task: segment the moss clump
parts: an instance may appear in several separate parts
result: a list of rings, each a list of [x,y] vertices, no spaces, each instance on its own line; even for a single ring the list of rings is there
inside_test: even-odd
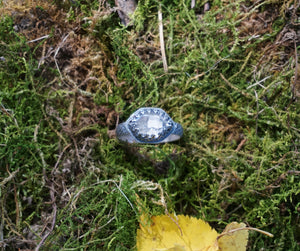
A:
[[[275,234],[273,239],[251,232],[249,250],[295,250],[299,249],[299,224],[300,175],[299,140],[300,114],[298,88],[297,52],[299,40],[296,31],[299,10],[289,1],[212,1],[210,11],[204,11],[204,2],[196,1],[196,9],[190,9],[190,1],[162,1],[163,26],[168,72],[163,69],[157,19],[158,4],[155,0],[140,1],[133,19],[134,25],[130,27],[120,26],[117,14],[108,6],[95,1],[75,1],[51,4],[39,0],[39,6],[13,6],[6,3],[1,13],[7,13],[0,21],[0,80],[1,84],[0,97],[0,164],[1,214],[0,231],[3,245],[13,249],[51,249],[74,250],[85,249],[130,250],[135,248],[135,237],[139,216],[143,211],[153,215],[169,212],[192,215],[204,219],[221,231],[228,222],[241,221]],[[184,137],[176,143],[153,146],[143,145],[122,145],[115,139],[114,130],[117,123],[125,120],[136,109],[145,106],[161,107],[184,127]]]

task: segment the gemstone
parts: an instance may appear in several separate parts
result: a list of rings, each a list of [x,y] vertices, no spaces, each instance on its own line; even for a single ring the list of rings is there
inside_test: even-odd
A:
[[[173,122],[169,115],[165,113],[162,109],[156,108],[141,108],[134,113],[128,120],[128,126],[131,132],[138,140],[142,142],[146,142],[150,143],[162,140],[168,136],[171,132],[173,127]]]

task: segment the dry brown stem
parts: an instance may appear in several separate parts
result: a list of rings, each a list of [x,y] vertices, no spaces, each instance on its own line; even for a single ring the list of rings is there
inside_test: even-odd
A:
[[[162,8],[160,3],[158,13],[159,26],[159,30],[160,42],[161,52],[163,64],[164,72],[166,73],[168,72],[168,68],[165,49],[164,36],[163,31],[162,14]]]

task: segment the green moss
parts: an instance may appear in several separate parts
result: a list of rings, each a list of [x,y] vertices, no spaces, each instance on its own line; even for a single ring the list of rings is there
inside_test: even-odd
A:
[[[295,75],[294,43],[288,47],[279,46],[284,28],[290,20],[290,15],[282,16],[284,4],[270,5],[270,1],[255,3],[211,1],[211,10],[199,17],[204,1],[196,2],[200,5],[194,10],[190,10],[190,1],[162,1],[162,7],[168,71],[164,72],[160,55],[157,14],[158,1],[141,1],[135,14],[133,27],[120,27],[115,13],[107,12],[96,19],[90,18],[98,7],[98,1],[82,1],[63,6],[69,13],[69,23],[76,23],[76,13],[81,12],[80,21],[89,16],[91,23],[78,23],[82,33],[74,38],[88,37],[84,45],[74,44],[74,48],[85,48],[87,41],[96,40],[99,47],[94,50],[108,57],[102,62],[103,77],[95,68],[99,65],[77,64],[79,69],[83,65],[95,80],[82,83],[69,82],[68,75],[61,69],[61,77],[52,70],[53,78],[43,78],[42,69],[38,69],[42,44],[31,48],[23,36],[15,32],[13,19],[5,16],[0,23],[1,52],[0,73],[1,88],[0,93],[0,159],[1,205],[5,240],[19,239],[20,245],[13,248],[34,248],[44,236],[42,230],[46,225],[50,230],[55,213],[55,224],[41,247],[45,250],[131,250],[135,248],[135,237],[139,216],[143,211],[153,215],[165,213],[166,205],[169,211],[203,218],[220,232],[231,221],[241,221],[274,234],[274,238],[251,232],[248,250],[299,250],[300,165],[298,147],[299,143],[300,109],[292,94],[291,84]],[[120,144],[108,131],[116,121],[110,122],[109,117],[122,122],[138,107],[155,106],[165,109],[173,119],[184,126],[184,137],[178,142],[156,146]],[[250,13],[259,13],[274,8],[273,21],[264,33],[242,33],[244,20],[261,22]],[[32,245],[24,243],[15,233],[28,237],[29,227],[37,236]],[[61,53],[72,48],[59,43]],[[248,14],[242,11],[245,6],[250,8]],[[163,195],[167,204],[161,203]]]

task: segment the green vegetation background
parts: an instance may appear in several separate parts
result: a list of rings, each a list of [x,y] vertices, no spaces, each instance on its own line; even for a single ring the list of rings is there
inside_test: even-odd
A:
[[[0,25],[0,187],[0,246],[2,250],[13,250],[17,248],[35,248],[42,240],[41,250],[134,250],[139,216],[142,211],[152,215],[164,213],[166,205],[169,211],[199,217],[221,232],[228,223],[234,221],[243,222],[274,234],[274,239],[251,231],[248,250],[300,250],[300,160],[299,151],[300,119],[299,96],[295,95],[297,80],[297,52],[299,48],[299,36],[283,40],[287,28],[292,30],[299,26],[299,12],[294,1],[212,1],[210,10],[202,15],[204,1],[197,1],[196,9],[190,9],[190,0],[161,1],[168,72],[164,72],[160,54],[157,13],[159,2],[152,0],[140,0],[134,19],[134,25],[129,27],[120,26],[116,12],[99,12],[99,1],[76,1],[51,3],[60,11],[67,13],[65,23],[80,25],[81,37],[92,37],[94,51],[102,51],[109,59],[103,65],[103,79],[94,82],[94,89],[77,90],[53,62],[45,67],[40,67],[40,52],[45,40],[28,44],[25,36],[16,31],[14,17],[3,14]],[[184,136],[179,142],[154,146],[142,145],[138,146],[122,145],[112,136],[114,126],[108,122],[110,114],[114,114],[113,121],[123,121],[138,108],[145,106],[162,107],[175,121],[183,124]],[[92,123],[81,127],[79,121],[84,116],[89,116],[90,109],[77,110],[77,97],[88,97],[97,107],[111,112],[97,118],[104,123]],[[263,17],[266,30],[253,30],[254,22]],[[161,203],[162,194],[167,204]],[[258,17],[253,13],[266,13]],[[164,189],[161,194],[158,184]]]

